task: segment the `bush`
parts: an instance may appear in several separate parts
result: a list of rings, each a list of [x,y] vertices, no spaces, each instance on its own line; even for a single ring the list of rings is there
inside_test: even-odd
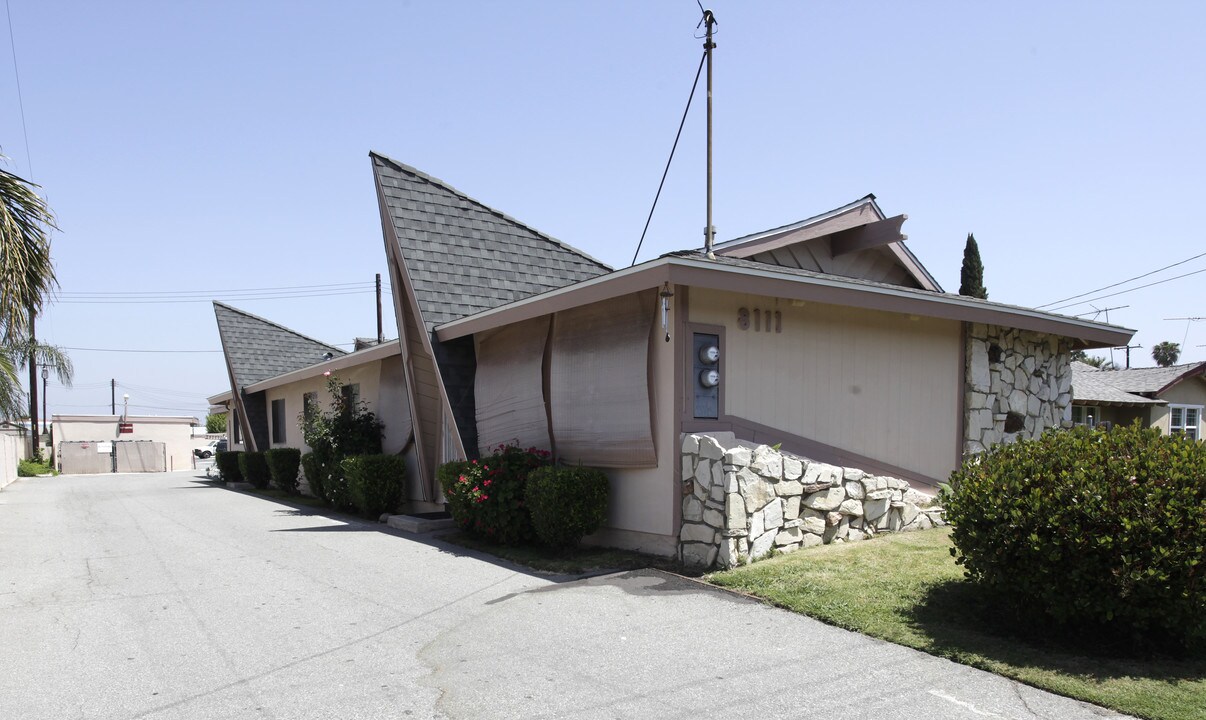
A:
[[[50,474],[55,475],[59,474],[48,464],[35,459],[26,459],[18,462],[17,471],[19,477],[33,477]]]
[[[272,483],[280,489],[291,494],[296,494],[299,482],[298,474],[301,456],[300,450],[293,448],[274,448],[263,452]]]
[[[315,407],[303,410],[298,417],[305,443],[311,448],[309,465],[306,465],[307,479],[316,495],[338,510],[349,510],[355,508],[341,465],[343,459],[357,455],[372,455],[381,453],[383,425],[363,402],[352,403],[350,397],[344,393],[344,386],[334,375],[327,380],[327,389],[330,395],[329,408],[325,410]]]
[[[240,451],[221,451],[216,453],[215,458],[215,464],[219,471],[219,476],[222,481],[227,483],[240,482],[244,481],[240,466],[239,456],[243,453]]]
[[[346,479],[352,500],[362,515],[373,518],[396,509],[402,501],[405,481],[405,464],[402,456],[378,454],[354,456],[344,459],[341,464],[343,474]]]
[[[573,548],[585,536],[602,526],[607,517],[609,485],[606,475],[600,470],[578,467],[550,466],[536,469],[529,475],[525,495],[535,533],[543,543],[556,548]]]
[[[326,501],[323,481],[328,472],[325,464],[320,453],[310,452],[301,456],[301,465],[307,481],[311,494],[315,497]]]
[[[1101,430],[1050,431],[1039,439],[998,446],[965,462],[941,497],[953,527],[953,551],[968,576],[1002,600],[1017,620],[1072,632],[1120,638],[1135,648],[1185,647],[1206,639],[1206,559],[1206,445],[1180,437],[1171,437],[1138,426]]]
[[[263,452],[249,452],[245,451],[240,454],[238,461],[239,469],[244,479],[258,489],[263,489],[268,486],[270,475],[266,460]]]
[[[499,544],[519,544],[532,541],[535,537],[525,499],[525,490],[528,474],[533,470],[548,464],[550,453],[532,447],[524,451],[515,446],[499,446],[492,455],[477,460],[444,464],[437,473],[452,517],[462,529]]]

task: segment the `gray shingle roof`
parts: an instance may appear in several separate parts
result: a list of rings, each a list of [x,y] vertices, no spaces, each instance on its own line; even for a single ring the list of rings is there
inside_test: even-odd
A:
[[[1149,398],[1126,392],[1111,383],[1114,376],[1123,371],[1105,371],[1075,360],[1072,364],[1072,390],[1074,403],[1086,404],[1125,405],[1131,406],[1146,405],[1165,405],[1166,401]]]
[[[1125,392],[1136,393],[1156,393],[1183,376],[1206,372],[1206,362],[1163,367],[1145,368],[1135,368],[1120,370],[1102,371],[1104,380],[1113,386]]]
[[[222,345],[239,389],[273,377],[321,362],[325,353],[330,353],[334,357],[345,355],[345,351],[305,336],[280,325],[215,300],[214,309]]]
[[[378,154],[369,153],[428,332],[443,323],[607,273],[611,268],[595,259],[461,193],[440,180]]]

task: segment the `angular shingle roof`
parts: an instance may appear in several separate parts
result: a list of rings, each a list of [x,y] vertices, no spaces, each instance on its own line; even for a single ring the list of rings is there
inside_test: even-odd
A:
[[[214,301],[214,309],[223,348],[234,376],[234,382],[239,389],[257,382],[321,362],[326,352],[336,357],[347,354],[344,350],[310,338],[277,324],[220,302]]]
[[[453,320],[610,272],[612,268],[469,197],[441,181],[381,155],[369,153],[427,329]]]
[[[1085,404],[1125,405],[1129,406],[1150,405],[1166,405],[1166,401],[1149,398],[1126,392],[1112,384],[1111,379],[1120,371],[1104,371],[1082,362],[1074,361],[1072,365],[1072,389],[1074,402]]]
[[[1103,371],[1103,379],[1113,386],[1123,391],[1133,393],[1156,393],[1185,376],[1206,372],[1206,362],[1161,367],[1147,368],[1134,368],[1121,370]]]

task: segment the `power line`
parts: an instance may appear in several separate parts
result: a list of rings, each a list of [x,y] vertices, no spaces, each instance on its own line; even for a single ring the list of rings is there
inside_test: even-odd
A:
[[[1085,304],[1150,287],[1162,284],[1194,275],[1206,272],[1206,268],[1203,269],[1142,285],[1133,288],[1092,298],[1088,300],[1081,301],[1053,308],[1049,308],[1048,312],[1054,312],[1066,308]]]
[[[1206,252],[1197,255],[1161,268],[1118,282],[1097,289],[1044,304],[1035,307],[1039,309],[1060,303],[1079,298],[1134,281],[1192,261],[1199,258],[1206,256]]]
[[[648,216],[632,261],[630,265],[634,265],[647,232],[666,179],[692,102],[707,55],[706,50],[701,59],[692,87],[672,148],[650,211]]]
[[[68,297],[91,296],[107,297],[111,296],[126,297],[149,296],[169,296],[178,297],[202,295],[211,296],[225,294],[260,293],[274,293],[282,291],[339,290],[376,287],[372,281],[358,282],[270,287],[185,290],[151,291],[132,291],[128,290],[112,291],[97,290],[85,291],[60,291],[58,295]]]
[[[100,352],[131,353],[219,353],[224,352],[221,350],[172,350],[150,349],[126,349],[104,348],[72,347],[63,347],[64,350],[77,351]]]
[[[26,160],[29,171],[30,181],[33,182],[34,178],[26,120],[23,103],[23,94],[19,74],[13,27],[11,16],[11,8],[9,0],[6,0],[6,11],[14,68],[14,72],[19,103],[19,110],[21,118],[26,154]]]
[[[210,303],[214,300],[228,301],[298,299],[326,297],[346,295],[372,294],[376,291],[372,287],[362,290],[353,290],[330,292],[307,292],[301,291],[293,293],[273,295],[220,295],[203,298],[183,299],[177,299],[169,297],[157,298],[115,299],[108,298],[96,299],[71,298],[58,300],[58,304],[167,304],[190,303]]]

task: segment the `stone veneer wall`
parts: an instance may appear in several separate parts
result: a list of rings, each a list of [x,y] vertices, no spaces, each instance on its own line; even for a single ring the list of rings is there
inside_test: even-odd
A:
[[[687,565],[727,568],[766,556],[773,549],[787,551],[834,542],[857,542],[883,532],[918,530],[945,524],[940,507],[924,507],[933,499],[909,487],[908,482],[896,478],[871,476],[855,468],[842,468],[786,454],[767,446],[735,441],[731,432],[711,435],[684,434],[682,441],[683,513],[679,541],[679,558]]]
[[[1012,441],[1020,437],[1035,438],[1048,428],[1062,426],[1071,420],[1072,383],[1070,346],[1066,338],[977,323],[970,325],[967,337],[964,442],[964,455],[985,451],[994,444]]]

